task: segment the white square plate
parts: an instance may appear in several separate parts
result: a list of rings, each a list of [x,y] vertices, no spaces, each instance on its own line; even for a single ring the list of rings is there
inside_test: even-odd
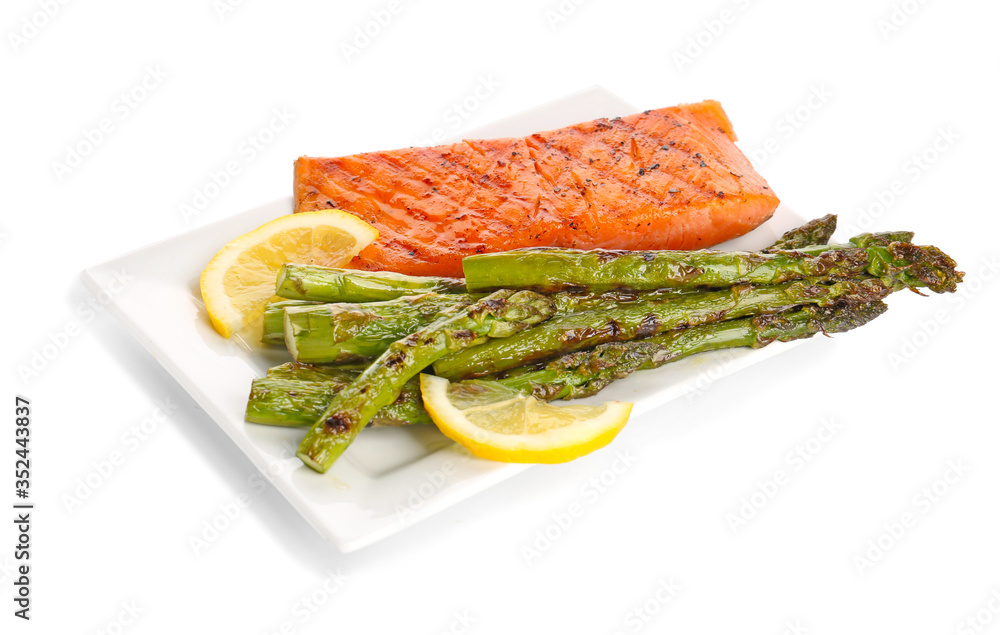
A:
[[[226,242],[276,217],[293,212],[291,196],[155,244],[85,270],[83,276],[88,288],[96,294],[107,287],[117,271],[126,271],[135,281],[113,297],[110,309],[164,368],[171,374],[316,530],[345,553],[375,542],[530,467],[476,459],[429,426],[366,430],[326,475],[316,474],[293,456],[303,431],[244,423],[244,412],[251,379],[264,375],[267,368],[287,360],[283,353],[248,349],[237,342],[220,339],[208,323],[198,289],[199,277],[204,265]],[[634,401],[633,418],[700,386],[710,372],[712,380],[756,363],[790,348],[787,343],[761,349],[703,354],[655,370],[638,372],[587,401],[621,400]],[[593,88],[470,132],[466,139],[524,135],[596,118],[629,115],[639,110],[599,87]],[[749,234],[722,246],[728,249],[759,249],[771,243],[780,233],[803,222],[801,218],[782,205],[771,220]]]

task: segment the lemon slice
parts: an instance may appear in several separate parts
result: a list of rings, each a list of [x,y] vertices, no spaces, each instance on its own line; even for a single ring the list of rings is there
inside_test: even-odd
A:
[[[491,460],[522,463],[561,463],[577,458],[607,445],[627,423],[632,403],[613,401],[598,406],[584,405],[555,405],[547,403],[493,381],[472,381],[453,384],[441,377],[421,374],[420,383],[424,404],[433,421],[445,435],[466,447],[474,455]]]
[[[227,338],[261,323],[264,307],[274,295],[277,271],[285,263],[309,264],[341,268],[379,236],[376,229],[352,214],[340,210],[332,209],[283,216],[231,241],[212,258],[201,275],[200,289],[210,321],[217,332]]]

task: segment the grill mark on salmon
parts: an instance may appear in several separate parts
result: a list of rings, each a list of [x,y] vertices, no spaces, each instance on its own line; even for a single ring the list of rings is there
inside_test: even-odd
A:
[[[465,139],[464,143],[468,144],[471,148],[480,154],[485,156],[487,152],[483,149],[481,149],[474,141],[466,140]]]
[[[622,249],[684,249],[708,247],[745,233],[770,218],[779,201],[736,146],[732,126],[718,102],[707,101],[611,119],[601,119],[514,139],[469,140],[450,145],[360,154],[330,159],[302,157],[295,164],[295,212],[336,207],[356,214],[379,229],[380,238],[357,257],[352,266],[374,270],[387,269],[415,275],[461,275],[461,259],[468,254],[533,246]]]
[[[571,174],[574,183],[589,210],[592,206],[587,194],[586,186],[581,180],[577,173],[574,170]]]
[[[638,169],[634,163],[622,162],[621,154],[616,162],[613,158],[616,150],[612,150],[611,156],[599,157],[593,165],[597,166],[595,172],[598,189],[609,185],[619,191],[619,195],[625,197],[644,196],[650,205],[663,206],[662,198],[642,184],[636,185],[630,181]],[[538,134],[533,135],[534,147],[548,151],[548,157],[533,155],[534,159],[555,165],[559,163],[558,157],[547,160],[555,153],[559,153],[562,158],[570,160],[573,156],[572,146],[579,141],[588,141],[586,133],[573,129],[566,129],[564,138],[572,138],[571,142],[559,144],[559,138],[551,140]],[[596,245],[606,240],[593,230],[600,228],[600,223],[595,218],[593,222],[587,223],[575,222],[570,227],[575,231],[584,231],[591,241]],[[626,123],[624,134],[631,134]],[[588,199],[588,211],[593,205]],[[641,221],[636,224],[636,228],[643,226]],[[554,179],[549,179],[554,185],[558,185]],[[620,141],[618,146],[623,146],[625,141]],[[606,145],[608,140],[602,140]]]

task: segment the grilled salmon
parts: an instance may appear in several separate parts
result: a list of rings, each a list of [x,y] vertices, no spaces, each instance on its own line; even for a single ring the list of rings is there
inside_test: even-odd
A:
[[[455,144],[359,154],[335,158],[300,157],[295,164],[295,212],[337,208],[356,214],[377,228],[380,237],[354,260],[353,267],[374,270],[388,270],[414,275],[462,276],[461,258],[472,254],[535,246],[624,249],[695,249],[708,247],[748,232],[770,218],[779,200],[737,147],[731,123],[718,101],[706,101],[610,119],[599,119],[525,137],[465,141]]]

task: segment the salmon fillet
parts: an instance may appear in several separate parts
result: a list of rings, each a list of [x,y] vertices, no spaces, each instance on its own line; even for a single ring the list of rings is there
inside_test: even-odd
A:
[[[300,157],[295,164],[295,212],[337,208],[354,213],[378,229],[380,237],[354,260],[354,268],[388,270],[414,275],[462,276],[461,259],[467,255],[534,246],[623,249],[695,249],[708,247],[749,232],[770,217],[780,201],[735,145],[737,135],[718,101],[705,101],[611,119],[599,119],[525,137],[466,141],[447,145],[358,154],[336,158]]]

